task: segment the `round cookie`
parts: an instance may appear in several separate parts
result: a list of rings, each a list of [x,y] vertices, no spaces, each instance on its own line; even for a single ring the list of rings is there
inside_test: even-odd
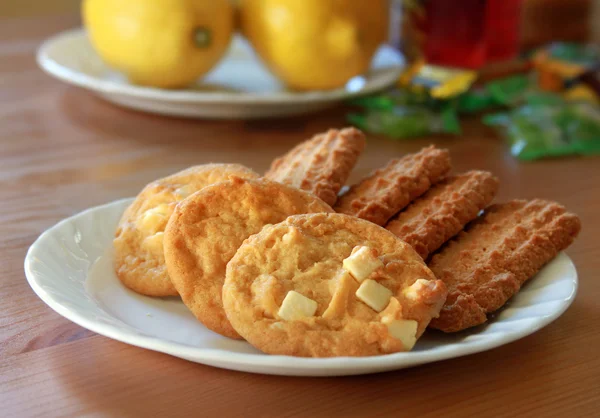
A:
[[[225,277],[226,265],[246,238],[258,232],[266,225],[281,222],[292,214],[323,212],[332,212],[331,207],[310,193],[278,183],[265,180],[253,180],[232,177],[230,181],[209,186],[189,197],[179,204],[171,218],[166,229],[164,244],[166,262],[171,279],[185,304],[206,327],[220,334],[233,338],[240,338],[239,334],[232,328],[223,310],[221,293]]]
[[[444,283],[437,279],[412,248],[387,230],[368,221],[342,214],[310,214],[293,216],[279,224],[266,227],[244,242],[227,266],[226,279],[223,288],[223,301],[227,316],[236,331],[250,343],[266,353],[308,357],[363,356],[383,354],[410,350],[431,319],[437,316],[446,298],[447,292]]]
[[[189,195],[208,185],[226,180],[232,175],[249,178],[259,178],[258,174],[248,168],[238,164],[206,164],[192,167],[148,184],[140,193],[124,213],[118,225],[113,243],[115,250],[115,270],[121,282],[131,289],[139,293],[151,296],[175,296],[177,292],[169,279],[164,261],[163,245],[162,244],[165,226],[177,203]]]

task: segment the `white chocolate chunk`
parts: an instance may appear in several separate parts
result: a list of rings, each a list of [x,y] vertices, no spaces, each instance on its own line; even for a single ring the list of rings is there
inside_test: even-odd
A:
[[[433,284],[430,280],[422,279],[417,279],[412,285],[406,288],[403,292],[406,298],[413,300],[417,300],[421,294],[423,294],[424,289],[433,286]]]
[[[143,248],[155,254],[159,254],[163,252],[163,244],[164,232],[157,232],[157,233],[146,238],[144,240],[142,243]]]
[[[401,341],[403,345],[407,350],[411,350],[414,346],[417,340],[416,335],[418,327],[417,321],[411,320],[400,319],[398,320],[392,320],[386,324],[389,332],[391,336]]]
[[[283,301],[278,313],[279,317],[285,320],[291,321],[313,316],[317,309],[317,302],[295,291],[289,291]]]
[[[168,216],[170,212],[168,204],[162,204],[148,210],[141,215],[136,222],[136,226],[141,230],[149,234],[153,234],[159,231],[165,224],[168,219]]]
[[[254,301],[257,305],[261,307],[265,315],[269,318],[274,318],[279,309],[278,303],[276,301],[276,296],[283,292],[281,285],[274,276],[266,274],[261,274],[252,282],[251,289]]]
[[[178,188],[174,191],[174,195],[175,194],[182,199],[186,198],[187,197],[193,193],[194,191],[189,185],[185,185]]]
[[[284,235],[283,234],[282,240],[284,244],[290,245],[299,242],[301,238],[301,234],[299,230],[298,229],[294,227],[290,227],[289,231]]]
[[[343,260],[343,267],[351,273],[354,278],[361,282],[370,276],[376,270],[384,266],[383,262],[378,258],[376,252],[372,249],[366,246],[354,247],[350,256]]]
[[[356,292],[356,296],[362,301],[377,312],[381,312],[387,305],[392,295],[392,291],[373,280],[369,279],[362,282],[362,283]]]
[[[329,305],[321,316],[326,319],[341,319],[346,315],[347,311],[348,300],[358,285],[353,277],[346,271],[340,268],[340,273],[335,278],[331,279],[328,284],[329,290],[332,295]]]

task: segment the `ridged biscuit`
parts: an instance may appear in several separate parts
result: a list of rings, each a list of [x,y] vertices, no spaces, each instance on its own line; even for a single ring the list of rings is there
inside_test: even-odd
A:
[[[440,150],[431,145],[417,153],[407,155],[403,158],[390,161],[385,167],[375,171],[359,183],[351,187],[348,192],[341,196],[334,207],[337,212],[352,215],[372,222],[382,226],[386,224],[390,218],[404,208],[412,201],[427,191],[434,184],[441,180],[451,167],[449,154],[447,150]]]
[[[437,254],[433,256],[429,266],[439,280],[444,281],[449,291],[448,297],[439,317],[431,322],[430,326],[446,332],[455,332],[484,323],[487,319],[487,314],[500,308],[515,294],[519,291],[524,282],[533,276],[548,262],[571,244],[580,231],[581,226],[579,218],[557,203],[536,199],[531,201],[515,200],[502,204],[493,205],[486,210],[484,215],[470,225]]]
[[[449,177],[435,185],[421,197],[414,201],[404,210],[397,215],[386,225],[387,229],[412,246],[424,260],[447,241],[462,230],[467,223],[475,219],[481,211],[491,203],[497,191],[499,184],[498,180],[491,173],[483,171],[472,171]]]
[[[337,194],[346,181],[359,156],[365,148],[365,136],[360,130],[353,128],[346,128],[341,130],[332,129],[322,134],[316,135],[311,139],[299,144],[285,155],[274,160],[270,168],[265,174],[265,178],[299,188],[311,192],[330,205],[334,204],[337,199]]]

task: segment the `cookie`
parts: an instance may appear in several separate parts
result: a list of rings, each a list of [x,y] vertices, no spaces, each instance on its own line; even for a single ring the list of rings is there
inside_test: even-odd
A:
[[[118,277],[125,286],[141,294],[152,296],[175,296],[177,292],[170,281],[164,261],[163,244],[164,229],[176,204],[187,196],[208,185],[226,180],[232,175],[249,178],[259,178],[258,174],[240,164],[207,164],[192,167],[167,177],[154,181],[146,186],[124,213],[118,225],[113,243],[115,250],[115,270]]]
[[[274,160],[270,168],[265,174],[265,178],[293,186],[311,192],[330,205],[334,204],[337,199],[337,194],[346,181],[359,156],[365,148],[365,136],[360,130],[353,128],[346,128],[341,130],[332,129],[325,133],[317,135],[311,139],[300,144],[283,156]]]
[[[422,196],[414,201],[406,208],[388,222],[385,228],[409,244],[425,259],[447,241],[462,230],[467,223],[475,219],[481,211],[490,204],[498,189],[499,182],[491,173],[482,171],[472,171],[449,177],[433,186]]]
[[[185,304],[206,327],[220,334],[233,338],[240,338],[237,332],[231,327],[223,309],[221,294],[227,264],[245,239],[261,230],[265,225],[277,223],[286,219],[289,215],[316,212],[332,212],[330,206],[308,192],[267,180],[252,180],[233,177],[230,181],[209,186],[189,197],[178,205],[166,228],[164,244],[166,262],[171,279]]]
[[[391,160],[386,166],[373,172],[369,176],[350,188],[348,192],[339,197],[334,208],[337,212],[352,215],[372,222],[382,226],[386,224],[390,218],[404,208],[412,201],[427,191],[434,184],[441,180],[450,169],[450,158],[447,150],[440,150],[431,145],[417,153],[407,155],[400,159]]]
[[[487,314],[500,308],[515,294],[519,291],[524,282],[536,274],[543,266],[571,244],[580,231],[581,226],[579,218],[557,203],[536,199],[531,201],[515,200],[502,204],[493,205],[486,210],[484,215],[472,223],[437,254],[433,256],[429,265],[437,278],[443,280],[450,292],[439,317],[431,322],[431,327],[447,332],[455,332],[487,322]]]
[[[438,315],[446,297],[446,287],[432,273],[413,248],[385,229],[365,220],[342,214],[321,214],[293,215],[281,223],[266,227],[245,241],[228,265],[223,292],[223,301],[227,316],[235,329],[250,343],[265,353],[308,357],[365,356],[410,351],[432,318]]]

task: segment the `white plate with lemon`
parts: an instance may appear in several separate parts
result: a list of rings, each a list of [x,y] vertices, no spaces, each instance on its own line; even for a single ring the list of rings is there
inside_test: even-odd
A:
[[[125,107],[160,114],[188,117],[230,119],[241,118],[248,119],[304,114],[332,106],[350,97],[372,93],[390,86],[397,80],[403,64],[402,56],[393,48],[379,43],[385,38],[387,11],[382,10],[386,2],[377,0],[368,7],[361,1],[354,0],[342,10],[336,10],[333,2],[312,0],[292,7],[280,0],[262,2],[247,0],[241,3],[240,18],[243,34],[234,34],[234,10],[228,1],[178,0],[167,2],[135,0],[122,4],[116,0],[86,0],[83,4],[83,15],[86,29],[77,29],[54,36],[43,43],[37,54],[38,63],[48,73],[64,81],[90,90],[109,101]],[[195,8],[196,13],[189,13],[190,8]]]

